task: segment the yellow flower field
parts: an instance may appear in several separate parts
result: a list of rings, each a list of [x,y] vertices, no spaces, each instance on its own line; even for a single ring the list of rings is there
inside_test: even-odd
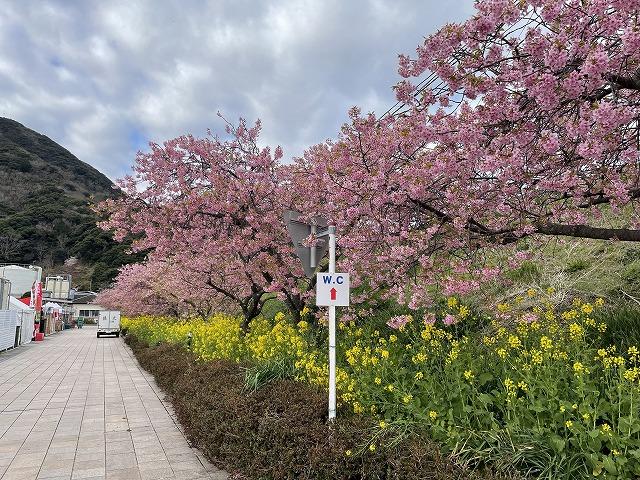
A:
[[[544,478],[629,478],[640,473],[640,350],[634,346],[624,349],[600,342],[607,324],[594,320],[594,314],[603,304],[602,299],[591,303],[576,302],[562,312],[543,302],[524,310],[509,304],[499,304],[494,318],[478,331],[464,332],[464,323],[478,320],[469,308],[451,297],[437,315],[453,324],[411,318],[396,331],[384,325],[340,324],[337,382],[342,411],[378,416],[378,428],[388,429],[400,424],[421,427],[461,460],[502,461],[520,470],[529,469]],[[272,322],[260,317],[253,322],[250,333],[243,335],[239,319],[221,313],[207,320],[143,317],[123,319],[123,326],[142,340],[152,344],[161,342],[182,343],[204,361],[221,358],[263,364],[283,360],[291,363],[296,379],[326,388],[328,380],[327,354],[323,342],[317,341],[324,328],[312,325],[309,315],[295,326],[280,312]]]

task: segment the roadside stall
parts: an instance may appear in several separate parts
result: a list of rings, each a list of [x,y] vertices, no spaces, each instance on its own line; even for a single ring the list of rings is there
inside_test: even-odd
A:
[[[15,311],[17,315],[17,325],[18,333],[16,341],[16,346],[25,344],[30,342],[34,336],[36,312],[23,302],[12,297],[9,299],[9,309]]]
[[[63,322],[62,318],[63,310],[62,306],[54,302],[48,302],[43,305],[43,317],[41,321],[44,321],[44,326],[40,329],[44,328],[43,334],[50,335],[63,329]]]

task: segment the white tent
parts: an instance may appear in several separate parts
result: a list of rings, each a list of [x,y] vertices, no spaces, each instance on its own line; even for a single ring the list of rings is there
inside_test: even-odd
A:
[[[13,297],[10,297],[9,302],[9,310],[14,310],[18,311],[27,310],[32,310],[29,306],[17,299]]]
[[[17,312],[17,324],[20,328],[20,344],[22,345],[28,343],[32,340],[34,334],[35,314],[35,310],[13,297],[10,297],[9,302],[9,309]]]
[[[45,313],[58,312],[58,313],[62,312],[63,308],[62,306],[54,302],[48,302],[42,306],[43,310]]]

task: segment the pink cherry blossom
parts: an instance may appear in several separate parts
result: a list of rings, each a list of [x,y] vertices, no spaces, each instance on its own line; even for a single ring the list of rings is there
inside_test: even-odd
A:
[[[448,326],[455,324],[457,321],[456,317],[450,314],[446,314],[444,318],[443,319],[443,323]]]
[[[408,315],[401,315],[399,316],[395,316],[390,318],[387,323],[388,326],[394,329],[399,329],[403,327],[412,321],[412,317]]]

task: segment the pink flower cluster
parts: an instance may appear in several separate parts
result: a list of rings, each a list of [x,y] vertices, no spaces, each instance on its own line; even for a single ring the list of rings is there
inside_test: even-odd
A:
[[[409,315],[401,315],[399,316],[395,316],[389,319],[387,323],[388,326],[394,329],[399,329],[403,327],[412,321],[412,317]]]

